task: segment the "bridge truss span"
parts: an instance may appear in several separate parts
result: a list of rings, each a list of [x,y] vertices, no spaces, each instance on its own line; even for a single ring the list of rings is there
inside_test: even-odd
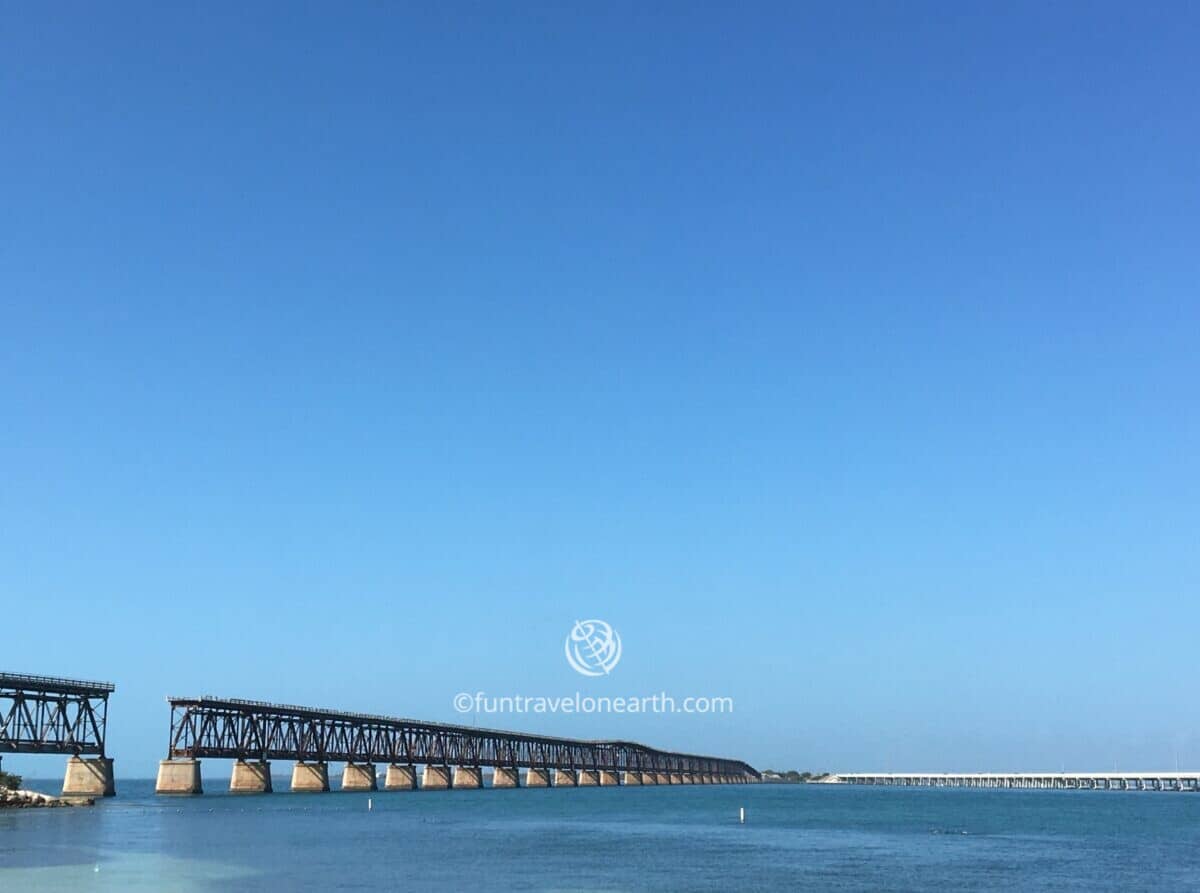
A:
[[[106,756],[106,731],[109,696],[116,690],[112,683],[0,672],[0,753],[68,755],[63,788],[64,796],[94,797],[115,795],[112,759]]]
[[[31,753],[104,756],[108,698],[116,687],[109,683],[7,673],[0,673],[0,753]]]
[[[168,760],[223,758],[263,761],[278,759],[318,763],[341,760],[351,764],[394,764],[578,771],[630,772],[716,776],[757,781],[761,775],[744,761],[660,750],[631,742],[570,739],[390,717],[205,696],[197,698],[170,697],[171,721]]]

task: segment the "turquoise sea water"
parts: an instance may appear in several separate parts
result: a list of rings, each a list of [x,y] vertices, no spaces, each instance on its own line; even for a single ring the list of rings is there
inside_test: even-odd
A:
[[[419,890],[454,891],[470,888],[512,891],[952,890],[1200,890],[1200,795],[1180,793],[938,790],[811,786],[658,787],[341,794],[204,795],[192,798],[155,798],[150,781],[118,780],[119,796],[92,809],[0,811],[0,891]],[[738,825],[738,808],[745,806],[746,825]],[[53,792],[53,782],[36,785]]]

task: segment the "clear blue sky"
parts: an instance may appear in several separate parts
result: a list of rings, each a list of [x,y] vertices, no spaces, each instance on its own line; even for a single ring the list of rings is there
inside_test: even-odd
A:
[[[218,693],[455,721],[455,692],[731,695],[735,717],[494,717],[490,725],[636,740],[797,768],[1083,769],[1200,766],[1200,724],[1194,708],[1200,611],[1200,298],[1200,14],[1194,4],[875,4],[510,6],[6,4],[0,53],[0,581],[2,669],[114,679],[110,742],[121,775],[150,775],[167,742],[166,694]],[[609,679],[583,680],[563,661],[562,639],[576,617],[603,617],[621,630],[626,656]],[[5,768],[58,776],[59,758],[7,758]]]

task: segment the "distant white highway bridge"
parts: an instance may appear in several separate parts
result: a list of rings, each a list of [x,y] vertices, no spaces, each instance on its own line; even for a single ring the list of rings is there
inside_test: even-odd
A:
[[[1160,772],[1075,773],[841,773],[827,776],[822,783],[869,785],[969,788],[1176,791],[1200,792],[1200,772]]]

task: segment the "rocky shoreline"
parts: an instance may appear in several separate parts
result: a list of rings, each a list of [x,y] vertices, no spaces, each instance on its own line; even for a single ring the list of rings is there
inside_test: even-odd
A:
[[[29,790],[20,790],[0,789],[0,809],[11,808],[45,808],[93,806],[95,802],[93,798],[68,798],[56,797]]]

